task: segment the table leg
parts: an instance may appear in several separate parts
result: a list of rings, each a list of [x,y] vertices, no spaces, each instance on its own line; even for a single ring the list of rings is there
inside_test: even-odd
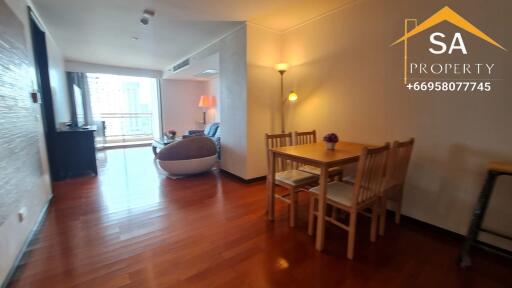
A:
[[[268,167],[267,184],[267,206],[268,220],[274,221],[275,201],[275,162],[276,162],[274,153],[270,152]]]
[[[322,251],[324,247],[325,229],[325,222],[326,204],[327,184],[328,174],[328,170],[325,166],[321,168],[320,179],[320,184],[319,188],[320,188],[318,200],[318,213],[317,222],[316,243],[316,248],[318,251]]]

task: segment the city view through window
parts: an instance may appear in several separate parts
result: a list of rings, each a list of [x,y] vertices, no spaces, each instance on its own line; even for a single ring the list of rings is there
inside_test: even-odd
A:
[[[97,123],[104,123],[105,144],[111,144],[131,142],[148,141],[152,139],[155,126],[159,124],[155,114],[158,113],[157,104],[157,79],[151,78],[87,73],[93,119]]]

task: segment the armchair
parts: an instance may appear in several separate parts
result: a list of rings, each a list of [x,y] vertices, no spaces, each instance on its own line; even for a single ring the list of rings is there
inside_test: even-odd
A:
[[[214,122],[207,125],[204,130],[191,130],[187,131],[187,133],[183,135],[183,139],[189,138],[190,137],[201,136],[205,136],[210,138],[215,142],[217,149],[218,160],[221,156],[220,151],[221,153],[220,131],[220,123],[218,122]]]

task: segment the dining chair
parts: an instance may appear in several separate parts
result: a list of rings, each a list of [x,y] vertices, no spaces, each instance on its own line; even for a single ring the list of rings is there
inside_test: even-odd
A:
[[[318,176],[303,171],[297,170],[297,163],[285,159],[277,158],[275,161],[275,184],[283,187],[287,189],[287,193],[281,194],[275,193],[275,198],[283,201],[289,205],[289,219],[290,227],[294,227],[296,222],[297,198],[298,191],[307,191],[307,188],[318,183]],[[292,138],[292,133],[272,134],[265,133],[267,154],[267,161],[268,165],[272,165],[270,158],[270,149],[280,147],[293,145]]]
[[[399,224],[401,212],[403,195],[403,189],[411,157],[414,144],[414,137],[409,140],[404,142],[394,141],[389,153],[388,163],[386,169],[384,181],[381,194],[381,204],[379,232],[380,235],[384,235],[386,219],[387,201],[395,202],[395,223]]]
[[[312,130],[310,131],[301,131],[303,132],[296,131],[294,132],[295,140],[295,145],[300,145],[316,143],[317,141],[316,130]],[[320,176],[320,168],[309,165],[301,165],[296,169],[319,176]],[[340,167],[333,167],[329,169],[329,177],[342,177],[343,173],[343,169]]]
[[[379,198],[381,191],[381,187],[384,180],[384,174],[390,145],[387,142],[385,145],[374,148],[364,148],[358,162],[354,186],[337,180],[327,184],[326,204],[347,212],[349,215],[348,225],[338,221],[334,216],[326,216],[326,221],[334,224],[348,231],[347,259],[353,259],[354,253],[356,231],[357,217],[358,213],[365,213],[364,209],[371,208],[371,226],[370,239],[373,243],[376,239],[378,223],[378,215],[380,204]],[[308,234],[312,235],[314,230],[315,216],[318,217],[318,201],[320,186],[309,189],[311,198],[309,210],[308,225]]]
[[[300,145],[305,144],[316,143],[317,141],[316,134],[316,130],[312,130],[310,131],[305,131],[301,132],[297,131],[294,132],[295,136],[295,145]]]

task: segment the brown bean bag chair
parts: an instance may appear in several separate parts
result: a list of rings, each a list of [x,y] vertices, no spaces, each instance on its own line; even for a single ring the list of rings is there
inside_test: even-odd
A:
[[[161,150],[159,152],[156,157],[160,167],[171,175],[180,176],[201,173],[210,170],[216,162],[217,156],[217,149],[214,141],[208,137],[196,136],[198,137],[190,137],[168,145]]]

